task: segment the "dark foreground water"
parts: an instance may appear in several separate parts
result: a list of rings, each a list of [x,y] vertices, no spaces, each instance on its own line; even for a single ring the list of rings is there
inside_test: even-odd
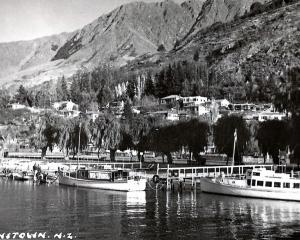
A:
[[[36,232],[40,234],[38,239],[124,239],[241,239],[284,239],[289,238],[300,239],[300,203],[279,201],[261,200],[221,196],[201,193],[175,193],[159,191],[153,191],[133,193],[112,192],[99,190],[90,190],[54,185],[47,186],[0,179],[0,239],[29,239],[24,234],[32,234]]]

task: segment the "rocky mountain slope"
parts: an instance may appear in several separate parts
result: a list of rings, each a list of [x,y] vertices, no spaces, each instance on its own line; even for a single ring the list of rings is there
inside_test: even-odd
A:
[[[169,0],[157,3],[136,2],[121,6],[108,14],[104,15],[77,31],[67,34],[25,42],[0,44],[0,52],[3,56],[0,65],[1,74],[0,81],[8,87],[23,84],[29,87],[63,76],[69,77],[79,69],[91,70],[100,64],[108,64],[127,69],[136,69],[147,68],[149,64],[157,68],[161,65],[179,59],[192,59],[195,51],[199,52],[201,60],[209,65],[209,72],[213,81],[242,81],[253,78],[270,78],[275,72],[283,69],[285,65],[299,62],[299,9],[298,3],[251,17],[238,18],[249,11],[251,5],[254,1],[264,2],[268,0],[189,0],[179,5]],[[167,52],[157,51],[160,45],[164,46]]]
[[[163,2],[153,3],[135,2],[123,5],[108,14],[102,16],[74,33],[61,35],[24,42],[10,43],[6,43],[0,44],[0,54],[2,55],[0,82],[5,82],[8,87],[12,85],[21,84],[32,86],[59,77],[63,75],[68,76],[72,75],[76,70],[84,68],[90,70],[102,63],[118,66],[123,65],[141,55],[157,53],[158,47],[162,44],[166,50],[172,49],[176,40],[182,38],[195,20],[202,7],[203,0],[190,0],[179,5],[171,1],[167,0]]]
[[[239,17],[244,15],[245,13],[250,11],[251,6],[254,2],[265,3],[271,0],[207,0],[204,4],[196,19],[196,20],[184,38],[181,39],[180,43],[183,44],[190,39],[192,39],[195,34],[200,30],[208,27],[216,23],[224,23],[229,22]]]
[[[18,72],[21,72],[32,67],[49,62],[55,55],[59,47],[63,45],[70,34],[68,33],[62,33],[62,34],[46,37],[41,38],[30,41],[23,41],[4,43],[0,43],[0,53],[1,57],[0,66],[0,79],[3,79]]]
[[[296,1],[295,3],[288,5],[253,16],[243,18],[224,24],[217,24],[209,28],[200,30],[176,51],[167,54],[159,61],[167,62],[173,59],[193,61],[193,56],[197,50],[200,55],[200,62],[207,64],[210,84],[215,86],[219,86],[221,92],[226,88],[232,88],[233,92],[238,89],[242,95],[246,88],[250,88],[250,91],[257,92],[258,83],[263,88],[259,91],[269,91],[272,96],[272,88],[276,88],[278,79],[286,72],[287,68],[295,66],[300,66],[300,2]]]

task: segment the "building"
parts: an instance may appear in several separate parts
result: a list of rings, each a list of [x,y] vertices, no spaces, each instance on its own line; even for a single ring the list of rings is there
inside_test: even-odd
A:
[[[179,120],[179,116],[178,113],[174,112],[168,112],[166,118],[166,120],[171,121],[178,121]]]
[[[17,103],[13,103],[10,105],[11,109],[15,110],[28,108],[25,106],[27,105]]]
[[[90,111],[86,111],[88,112],[84,113],[86,116],[94,122],[95,122],[95,121],[98,117],[100,113],[101,112]]]
[[[182,100],[182,97],[178,95],[171,95],[160,99],[160,103],[163,104],[170,104],[177,103],[177,100],[178,102],[181,98]]]
[[[226,99],[218,99],[214,101],[220,106],[218,107],[228,108],[230,104],[230,102]]]
[[[183,103],[184,107],[186,105],[198,105],[206,103],[208,101],[207,97],[197,96],[188,96],[190,97],[185,97],[181,98],[183,99]]]
[[[62,101],[60,102],[56,102],[53,104],[53,108],[58,111],[75,111],[73,110],[78,111],[79,109],[79,108],[78,104],[76,104],[71,101]]]
[[[255,120],[261,122],[269,120],[281,120],[279,121],[286,119],[286,117],[287,117],[285,113],[274,112],[268,111],[261,111],[263,112],[259,112],[247,114],[244,115],[244,119],[249,120]]]

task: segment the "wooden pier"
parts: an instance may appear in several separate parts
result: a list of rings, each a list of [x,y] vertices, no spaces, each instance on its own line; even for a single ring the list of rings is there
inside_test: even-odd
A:
[[[263,167],[269,170],[274,170],[279,168],[283,173],[286,169],[286,165],[246,165],[224,166],[215,166],[193,167],[171,167],[163,168],[159,168],[159,165],[158,165],[156,174],[158,175],[160,179],[164,179],[166,182],[166,189],[169,190],[175,190],[173,189],[183,190],[187,189],[192,190],[197,188],[197,184],[200,185],[201,178],[208,177],[218,177],[222,173],[226,176],[235,176],[244,175],[248,169],[260,168]]]

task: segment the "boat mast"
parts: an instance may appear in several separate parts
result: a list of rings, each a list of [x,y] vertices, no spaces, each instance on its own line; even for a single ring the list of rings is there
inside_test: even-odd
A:
[[[79,130],[78,145],[77,160],[77,164],[76,179],[77,177],[77,176],[79,168],[79,159],[80,145],[80,141],[81,127],[81,121],[79,124]]]
[[[235,129],[234,134],[234,142],[233,149],[232,162],[232,166],[233,166],[234,166],[235,155],[235,151],[237,138],[237,129]],[[231,169],[231,174],[233,174],[233,167],[232,168]]]

